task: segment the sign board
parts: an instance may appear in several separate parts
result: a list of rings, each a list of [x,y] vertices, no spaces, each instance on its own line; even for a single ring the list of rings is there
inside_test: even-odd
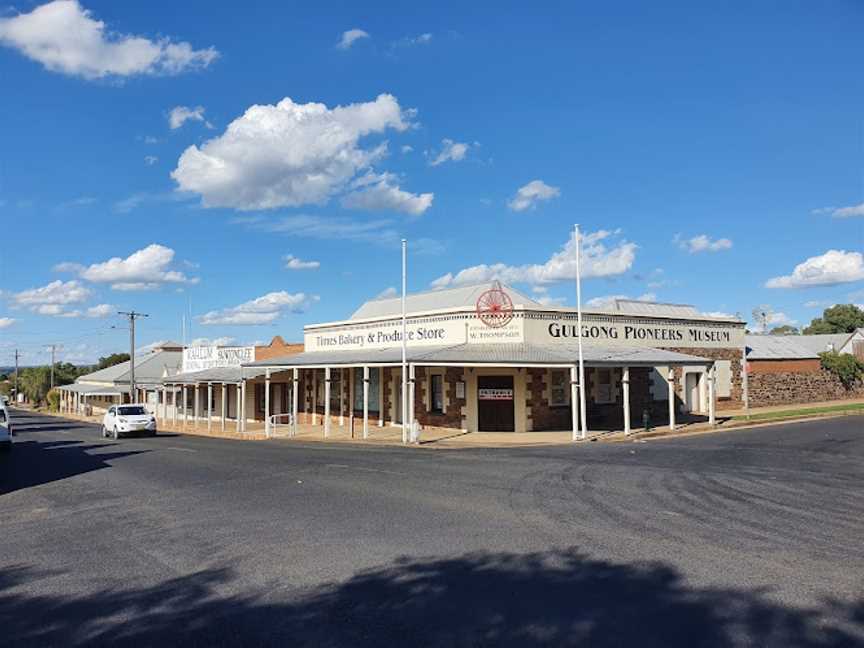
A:
[[[478,390],[478,400],[513,400],[513,389],[501,388],[482,388]]]
[[[254,361],[254,347],[228,347],[206,346],[196,346],[183,348],[182,371],[186,373],[221,367],[239,367],[243,364]]]

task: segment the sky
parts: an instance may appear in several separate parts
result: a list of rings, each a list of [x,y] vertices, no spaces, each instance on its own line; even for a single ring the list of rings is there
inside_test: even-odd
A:
[[[186,340],[237,343],[302,339],[303,324],[345,319],[364,302],[400,286],[400,238],[409,241],[409,291],[421,291],[499,279],[548,304],[575,305],[573,225],[583,232],[583,296],[590,307],[617,296],[696,305],[701,311],[750,317],[754,307],[773,312],[771,324],[805,325],[833,303],[864,303],[864,3],[853,1],[488,3],[301,3],[123,2],[58,0],[48,4],[23,0],[0,8],[0,222],[0,365],[10,364],[17,348],[24,364],[45,363],[52,343],[59,359],[83,363],[128,347],[128,326],[117,311],[143,311],[137,330],[139,346],[181,337],[186,316]]]

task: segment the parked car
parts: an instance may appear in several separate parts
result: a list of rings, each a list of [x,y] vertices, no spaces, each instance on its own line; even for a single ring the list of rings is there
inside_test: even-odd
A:
[[[8,411],[5,406],[0,406],[0,451],[9,451],[12,447],[12,442],[13,432],[11,419]]]
[[[137,433],[144,433],[151,436],[155,436],[157,432],[156,418],[143,406],[135,404],[121,405],[111,406],[103,417],[102,433],[104,437],[112,437],[117,440],[122,434]]]

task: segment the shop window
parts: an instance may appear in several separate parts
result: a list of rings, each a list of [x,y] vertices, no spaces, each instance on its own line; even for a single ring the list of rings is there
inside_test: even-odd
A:
[[[369,368],[369,394],[368,398],[370,411],[379,411],[380,372],[380,368]],[[363,369],[359,367],[354,369],[354,409],[361,412],[363,408]]]
[[[597,369],[595,374],[596,378],[595,397],[596,404],[607,404],[614,403],[614,393],[612,387],[612,373],[611,369]]]
[[[439,374],[432,374],[430,377],[430,392],[430,412],[440,414],[444,414],[444,400],[443,379],[443,375]]]
[[[332,412],[339,412],[341,404],[340,402],[341,386],[341,369],[331,370],[330,391],[330,407]]]
[[[569,403],[569,391],[568,370],[551,370],[549,374],[549,405],[553,407],[558,406],[567,406]]]

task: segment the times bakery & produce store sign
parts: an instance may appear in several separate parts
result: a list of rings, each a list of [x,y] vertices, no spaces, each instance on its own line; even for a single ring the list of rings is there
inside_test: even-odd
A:
[[[196,346],[183,349],[182,369],[183,373],[198,371],[220,367],[239,367],[254,360],[254,347],[227,347],[205,346]]]

